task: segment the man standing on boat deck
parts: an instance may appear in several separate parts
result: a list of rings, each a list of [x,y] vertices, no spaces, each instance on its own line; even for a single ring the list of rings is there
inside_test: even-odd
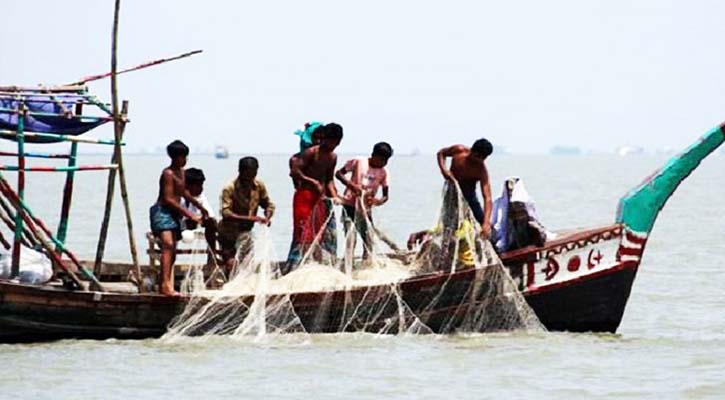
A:
[[[297,130],[294,134],[300,137],[300,143],[299,141],[300,150],[291,156],[289,160],[290,175],[292,178],[295,190],[299,187],[299,182],[292,175],[293,167],[303,153],[309,148],[316,145],[319,145],[322,139],[325,126],[322,122],[306,122],[302,130]]]
[[[462,145],[454,145],[440,150],[437,154],[438,163],[442,176],[450,181],[457,181],[463,196],[468,204],[475,218],[481,225],[481,233],[485,240],[491,238],[491,220],[492,204],[489,177],[485,162],[486,158],[493,152],[492,144],[487,139],[478,139],[471,148]],[[476,193],[476,187],[479,182],[484,201],[484,207],[481,206]],[[446,168],[445,161],[448,157],[452,158],[450,169]]]
[[[393,153],[392,147],[386,142],[380,142],[374,145],[371,157],[359,157],[349,160],[335,175],[347,188],[342,199],[344,222],[344,229],[346,236],[349,230],[354,228],[360,235],[363,241],[363,259],[367,260],[373,248],[372,233],[372,208],[385,204],[389,198],[389,173],[386,166]],[[349,238],[348,251],[354,251],[356,234]],[[382,197],[377,198],[378,188],[382,189]]]
[[[332,216],[332,209],[330,201],[339,198],[334,182],[334,173],[338,156],[334,152],[339,145],[343,137],[343,129],[339,124],[331,123],[324,126],[322,138],[319,145],[315,145],[307,149],[293,160],[291,170],[291,177],[298,183],[293,200],[293,239],[286,266],[286,272],[297,266],[326,224],[328,217]],[[336,238],[323,236],[321,245],[334,260],[337,247],[331,244]],[[321,262],[323,255],[321,251],[315,251],[312,257]]]
[[[185,217],[197,224],[208,218],[208,212],[186,189],[184,166],[186,165],[189,149],[183,142],[176,140],[167,146],[167,153],[171,160],[171,164],[163,170],[159,182],[159,193],[156,203],[149,209],[151,230],[160,243],[161,251],[160,263],[162,269],[161,274],[160,293],[169,296],[177,296],[174,286],[173,266],[175,262],[177,242],[181,237],[181,218]],[[201,215],[195,214],[183,207],[181,203],[182,197],[201,211]]]
[[[275,205],[270,198],[266,186],[257,176],[259,164],[255,157],[245,157],[239,160],[238,169],[238,177],[225,186],[221,195],[221,220],[218,227],[218,237],[226,270],[229,277],[233,272],[236,259],[242,259],[250,252],[252,243],[250,233],[256,223],[269,226],[275,210]],[[264,217],[258,216],[258,210],[261,206],[265,210]]]

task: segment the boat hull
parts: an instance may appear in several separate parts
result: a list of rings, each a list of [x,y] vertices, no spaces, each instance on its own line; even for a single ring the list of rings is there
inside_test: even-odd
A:
[[[487,271],[470,269],[453,274],[435,273],[396,284],[367,287],[341,291],[302,293],[268,296],[267,303],[279,305],[286,301],[306,333],[326,333],[357,331],[396,333],[404,331],[414,324],[414,314],[427,328],[436,333],[449,333],[461,326],[469,309],[486,300],[485,293],[475,289],[488,280]],[[174,319],[183,312],[190,298],[170,298],[158,295],[113,294],[94,292],[75,292],[58,289],[0,282],[0,342],[28,342],[74,338],[93,339],[119,338],[134,339],[158,337],[164,334]],[[242,309],[252,308],[253,296],[233,298],[235,305],[246,305]],[[209,327],[200,326],[198,330],[191,330],[186,334],[195,335],[206,333]],[[405,304],[407,313],[401,313],[401,304]],[[207,305],[203,301],[196,307]]]
[[[91,292],[76,292],[59,289],[0,282],[0,342],[30,342],[73,338],[96,339],[117,338],[130,339],[156,337],[163,334],[170,319],[183,309],[183,305],[173,299],[169,299],[156,295],[128,295]]]
[[[624,229],[616,225],[570,235],[540,248],[524,249],[503,255],[503,260],[527,302],[547,329],[556,331],[595,332],[615,332],[621,320],[639,264],[638,259],[622,258]],[[461,327],[472,307],[477,307],[486,300],[486,293],[480,290],[481,285],[493,281],[486,270],[471,270],[453,273],[433,273],[392,284],[329,292],[295,293],[285,297],[304,331],[312,333],[359,331],[395,333],[407,330],[413,322],[410,318],[414,315],[434,333],[450,333]],[[73,338],[105,339],[110,338],[135,339],[162,336],[172,322],[187,306],[188,298],[170,298],[154,294],[127,294],[69,291],[59,288],[43,287],[0,282],[0,342],[24,342]],[[254,297],[242,297],[235,301],[250,306]],[[268,302],[279,302],[280,296],[272,296]],[[400,299],[404,305],[409,313],[401,313]],[[580,260],[579,268],[574,269],[576,259]]]
[[[622,265],[621,267],[601,276],[568,285],[549,291],[529,293],[526,297],[528,303],[548,330],[553,331],[588,332],[602,332],[615,333],[620,325],[636,274],[636,267],[629,265]]]
[[[590,332],[616,332],[621,322],[646,243],[646,238],[638,237],[621,225],[614,225],[580,232],[552,242],[534,251],[520,251],[504,255],[512,276],[518,280],[527,302],[547,329],[553,331]]]

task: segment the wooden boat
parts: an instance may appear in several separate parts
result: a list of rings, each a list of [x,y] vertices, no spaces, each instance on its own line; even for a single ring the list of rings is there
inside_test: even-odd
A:
[[[229,152],[226,146],[221,145],[217,145],[219,146],[216,146],[214,151],[214,155],[216,159],[227,159],[229,156]]]
[[[556,331],[593,332],[616,332],[621,320],[651,231],[659,212],[679,185],[705,158],[725,141],[725,125],[712,130],[621,199],[615,224],[570,232],[543,246],[526,248],[502,254],[502,260],[530,306],[547,329]],[[115,293],[108,291],[75,291],[53,286],[32,286],[0,280],[0,342],[48,340],[64,338],[144,338],[162,336],[169,324],[187,305],[189,298],[169,298],[155,294]],[[336,291],[289,294],[288,300],[307,332],[331,332],[360,329],[353,323],[344,323],[349,304],[377,306],[380,314],[379,324],[387,323],[396,318],[397,308],[384,300],[394,291],[425,324],[435,332],[449,332],[461,325],[467,310],[482,301],[476,289],[488,281],[486,269],[471,269],[451,273],[437,272],[415,277],[395,284]],[[100,280],[117,280],[126,275],[130,266],[106,264]],[[236,299],[241,304],[252,304],[253,296]],[[364,328],[380,329],[374,324]]]

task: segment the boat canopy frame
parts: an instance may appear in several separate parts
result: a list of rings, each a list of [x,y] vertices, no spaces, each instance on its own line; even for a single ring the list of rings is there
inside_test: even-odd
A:
[[[0,164],[0,219],[13,233],[12,244],[0,234],[0,244],[8,250],[12,247],[11,279],[19,277],[21,248],[27,245],[45,253],[57,269],[65,272],[77,289],[86,290],[75,270],[91,283],[92,290],[104,290],[96,275],[100,276],[112,204],[116,173],[122,161],[122,134],[128,121],[128,101],[124,101],[120,111],[114,119],[114,110],[90,93],[85,85],[31,87],[15,86],[0,86],[0,138],[17,142],[17,152],[0,152],[0,157],[16,157],[17,165]],[[97,262],[93,271],[88,270],[66,246],[75,175],[79,171],[94,171],[108,170],[109,174],[104,217],[99,236],[96,258]],[[60,218],[56,232],[52,233],[44,222],[34,214],[25,199],[26,172],[66,172],[66,177],[63,192]],[[79,143],[115,146],[111,162],[103,165],[77,165]],[[26,151],[26,143],[45,144],[70,142],[69,153],[56,154]],[[114,139],[102,139],[81,136],[108,122],[120,125],[121,135],[114,134]],[[66,166],[28,166],[25,161],[29,158],[39,158],[51,160],[66,160]],[[14,190],[1,171],[17,171],[17,184]],[[133,237],[130,212],[126,212],[129,237]],[[89,109],[95,110],[97,115],[83,114]],[[136,254],[135,242],[131,242],[132,254]],[[137,282],[140,288],[141,277],[139,273]],[[69,261],[70,265],[64,260],[63,255]],[[128,196],[122,196],[127,203]]]

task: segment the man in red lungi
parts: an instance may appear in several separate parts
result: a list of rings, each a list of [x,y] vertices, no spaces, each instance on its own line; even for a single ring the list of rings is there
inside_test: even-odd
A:
[[[310,147],[293,160],[291,168],[291,177],[298,183],[293,200],[293,239],[285,272],[289,272],[301,262],[305,254],[318,237],[322,236],[331,208],[325,202],[338,197],[333,178],[337,160],[337,156],[334,152],[341,141],[343,136],[343,128],[334,122],[317,129],[322,129],[322,138],[319,145]],[[316,251],[312,256],[319,261],[322,256],[321,251]],[[326,239],[321,237],[322,242]]]

